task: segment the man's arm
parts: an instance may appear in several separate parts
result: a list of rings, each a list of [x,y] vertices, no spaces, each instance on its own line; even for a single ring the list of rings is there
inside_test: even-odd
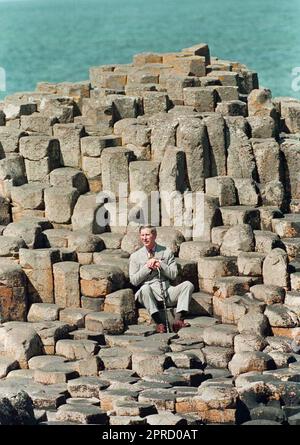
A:
[[[168,279],[173,280],[177,277],[178,271],[177,263],[176,263],[174,255],[171,251],[170,253],[166,259],[161,261],[160,263],[161,269],[163,273]]]
[[[133,256],[130,258],[129,271],[130,281],[134,286],[138,286],[139,285],[148,278],[152,270],[145,264],[142,267]]]

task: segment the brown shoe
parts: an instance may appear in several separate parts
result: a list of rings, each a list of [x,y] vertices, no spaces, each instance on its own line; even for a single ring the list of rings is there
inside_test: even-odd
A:
[[[166,333],[166,328],[164,324],[162,323],[158,324],[156,326],[156,332],[162,334],[162,333]]]
[[[173,332],[177,333],[181,328],[190,327],[190,326],[191,325],[183,320],[177,320],[173,323],[172,328],[173,328]]]

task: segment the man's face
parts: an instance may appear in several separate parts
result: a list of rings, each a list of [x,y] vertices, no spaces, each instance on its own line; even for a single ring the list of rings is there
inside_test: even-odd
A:
[[[142,229],[140,233],[140,238],[143,244],[147,249],[151,249],[153,248],[155,244],[156,234],[151,233],[151,229],[149,228],[144,228],[146,229]]]

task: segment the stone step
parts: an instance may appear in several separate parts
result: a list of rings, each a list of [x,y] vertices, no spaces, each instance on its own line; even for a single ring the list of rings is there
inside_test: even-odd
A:
[[[260,284],[258,284],[251,287],[250,290],[251,293],[255,299],[266,303],[267,304],[284,303],[285,296],[286,292],[284,288],[279,286]]]
[[[300,214],[287,214],[283,216],[285,217],[284,218],[278,219],[273,219],[272,222],[272,228],[274,232],[278,234],[281,238],[295,238],[300,236]]]
[[[124,389],[120,389],[116,390],[107,388],[109,389],[99,392],[100,405],[102,409],[106,411],[110,411],[114,410],[114,405],[116,402],[123,401],[137,401],[138,399],[139,392],[132,390]]]
[[[290,261],[297,258],[299,255],[300,257],[300,238],[282,238],[281,241],[286,248],[287,253]]]
[[[244,295],[249,292],[251,287],[262,282],[262,277],[239,277],[233,276],[235,277],[226,277],[220,278],[215,282],[214,289],[214,295],[223,298],[227,298],[236,295]]]
[[[42,368],[39,368],[34,371],[34,381],[48,385],[51,384],[63,383],[67,383],[68,380],[78,377],[78,373],[76,369],[76,365],[71,363],[52,363],[51,365],[49,364]]]
[[[107,415],[105,411],[95,406],[89,405],[82,405],[66,404],[59,407],[56,416],[56,420],[62,422],[72,422],[82,424],[90,424],[107,425],[109,420]]]
[[[260,213],[258,209],[254,207],[248,206],[242,206],[239,205],[235,206],[227,206],[219,207],[222,215],[222,219],[224,226],[233,226],[239,224],[249,224],[253,230],[260,230]]]
[[[85,319],[85,325],[88,330],[99,332],[102,332],[106,334],[122,334],[124,331],[124,324],[122,318],[118,314],[107,312],[90,312]]]
[[[75,340],[91,340],[96,342],[100,345],[105,345],[105,335],[101,332],[93,331],[85,329],[79,329],[74,331],[69,334],[69,337]]]
[[[95,398],[99,399],[99,392],[109,387],[109,382],[104,380],[98,377],[80,377],[68,381],[68,391],[72,397],[77,398]]]
[[[85,326],[85,318],[88,313],[93,312],[90,310],[79,308],[74,308],[70,307],[72,308],[68,308],[61,310],[60,311],[59,316],[59,320],[68,324],[77,326],[77,328],[84,328]]]
[[[216,279],[226,276],[233,276],[238,273],[237,262],[236,257],[216,256],[214,257],[203,257],[198,260],[198,272],[199,286],[202,291],[210,293],[213,293],[213,289]]]
[[[226,369],[231,359],[234,354],[234,352],[233,348],[222,347],[216,346],[205,346],[202,350],[206,361],[209,366],[216,368],[221,368]]]
[[[258,230],[254,230],[255,244],[255,251],[261,253],[263,253],[267,254],[273,249],[277,247],[282,247],[282,243],[278,235],[273,233],[272,231]]]
[[[132,353],[127,350],[120,347],[113,347],[109,348],[103,348],[98,354],[98,356],[101,360],[101,365],[104,369],[108,370],[119,369],[129,369],[132,364]]]
[[[234,295],[227,298],[224,298],[216,296],[213,297],[213,307],[214,315],[222,318],[221,319],[222,323],[225,323],[237,325],[239,320],[244,315],[250,310],[254,308],[263,311],[265,307],[265,304],[253,299],[247,295],[242,296]]]
[[[300,291],[287,291],[285,297],[284,303],[288,306],[300,306]]]
[[[267,254],[262,253],[252,252],[241,252],[238,256],[237,262],[238,270],[240,276],[262,276],[263,271],[262,270],[263,262]]]
[[[71,340],[65,339],[67,340],[59,340],[56,344],[56,354],[66,357],[66,359],[74,361],[75,360],[86,359],[98,353],[99,347],[96,341],[88,340]]]
[[[46,303],[35,303],[31,305],[31,306],[27,316],[27,320],[30,322],[49,321],[57,321],[59,318],[59,313],[60,309],[58,305],[54,304]]]
[[[194,316],[208,316],[212,315],[213,311],[212,304],[212,295],[209,294],[205,292],[194,292],[192,295],[192,299],[191,299],[189,311],[189,315]]]
[[[201,241],[185,241],[180,246],[179,255],[179,259],[186,260],[198,261],[199,257],[216,256],[219,252],[218,246],[213,244],[209,242]]]

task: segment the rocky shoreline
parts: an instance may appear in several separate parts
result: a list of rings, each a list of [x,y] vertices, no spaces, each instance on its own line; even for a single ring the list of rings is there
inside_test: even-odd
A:
[[[135,55],[132,64],[92,67],[89,81],[74,83],[39,83],[35,92],[16,93],[0,103],[0,423],[129,425],[286,424],[300,424],[300,362],[295,341],[300,331],[300,100],[283,97],[272,98],[271,91],[259,87],[257,74],[241,63],[211,57],[207,44],[200,44],[176,53]],[[157,334],[145,309],[135,307],[134,290],[129,281],[129,257],[140,245],[136,217],[147,210],[151,193],[159,193],[155,224],[159,225],[157,242],[173,249],[179,269],[178,283],[189,279],[195,286],[189,319],[191,326],[176,333]],[[145,201],[137,204],[133,195],[142,191]],[[114,199],[100,197],[102,191],[113,193]],[[201,212],[197,207],[197,196],[201,197]],[[129,207],[125,210],[121,205],[124,198]]]

